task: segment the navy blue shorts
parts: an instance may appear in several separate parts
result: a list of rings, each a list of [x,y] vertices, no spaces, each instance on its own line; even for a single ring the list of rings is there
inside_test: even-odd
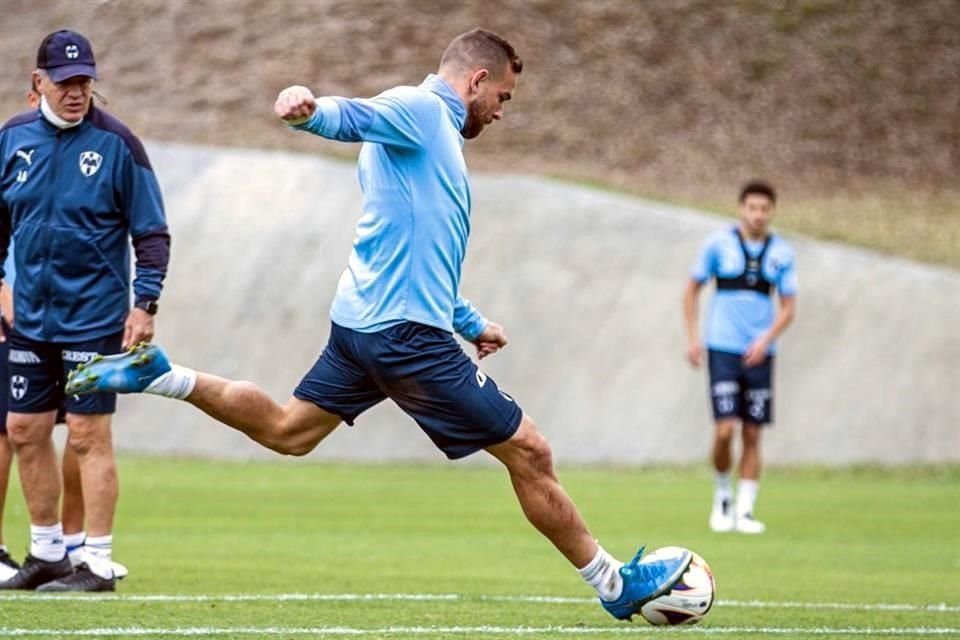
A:
[[[411,322],[404,322],[379,332],[363,333],[332,324],[329,342],[319,358],[294,391],[294,397],[310,402],[352,424],[361,413],[389,397],[410,416],[449,459],[461,458],[479,450],[508,440],[516,431],[522,419],[522,410],[509,396],[499,390],[494,380],[485,375],[465,353],[453,336],[444,330]]]
[[[770,356],[760,365],[753,367],[746,367],[742,361],[743,355],[711,350],[708,355],[711,394],[714,418],[717,420],[734,417],[739,418],[745,422],[761,425],[770,423],[773,419],[773,390],[772,385],[774,357]]]
[[[116,393],[99,393],[80,396],[64,396],[63,389],[66,377],[77,365],[90,359],[96,354],[109,355],[121,352],[123,332],[99,338],[77,342],[56,343],[35,341],[20,335],[15,328],[8,335],[9,392],[8,399],[8,411],[18,413],[40,413],[63,408],[67,413],[82,414],[113,414],[116,409]]]
[[[0,342],[0,382],[5,388],[9,389],[10,385],[8,357],[9,357],[9,341]],[[6,419],[8,410],[9,398],[9,392],[0,392],[0,435],[6,435]],[[65,411],[61,404],[56,417],[56,423],[65,423]],[[9,338],[10,334],[10,330],[5,320],[0,318],[4,333]]]

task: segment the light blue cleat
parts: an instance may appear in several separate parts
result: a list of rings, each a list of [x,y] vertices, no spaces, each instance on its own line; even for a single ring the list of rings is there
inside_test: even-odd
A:
[[[645,603],[669,591],[687,569],[692,559],[692,553],[685,549],[679,555],[662,559],[649,558],[641,561],[644,551],[642,546],[632,561],[620,568],[619,572],[623,580],[623,590],[620,597],[614,601],[599,600],[603,606],[615,619],[630,620],[634,614],[638,614]]]
[[[125,393],[140,393],[161,375],[171,370],[170,362],[161,348],[153,344],[139,343],[124,353],[106,356],[96,356],[88,362],[79,365],[69,374],[64,390],[66,395],[81,395],[100,392]]]

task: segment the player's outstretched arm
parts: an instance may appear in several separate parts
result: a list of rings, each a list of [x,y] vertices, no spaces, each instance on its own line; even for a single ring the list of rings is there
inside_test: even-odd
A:
[[[294,85],[281,91],[277,98],[274,107],[275,114],[289,125],[297,125],[302,124],[310,120],[316,109],[316,99],[311,90],[304,86]]]

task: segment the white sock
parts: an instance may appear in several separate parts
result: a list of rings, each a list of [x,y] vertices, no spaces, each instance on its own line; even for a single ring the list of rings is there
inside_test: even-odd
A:
[[[40,526],[31,524],[30,529],[31,540],[30,549],[30,555],[41,560],[49,562],[55,562],[63,559],[66,553],[62,528],[62,524],[58,522],[54,525]]]
[[[171,364],[171,370],[161,375],[146,387],[145,392],[170,398],[183,400],[192,392],[195,386],[197,377],[196,371],[179,365]]]
[[[738,481],[737,502],[737,515],[740,516],[753,513],[755,503],[759,488],[759,483],[755,480],[741,479]]]
[[[714,504],[719,507],[725,500],[728,506],[732,505],[733,492],[732,475],[729,471],[725,472],[715,471],[714,480]]]
[[[71,563],[74,567],[78,566],[82,561],[82,551],[86,535],[84,531],[76,533],[64,535],[64,540],[66,551]]]
[[[613,601],[620,597],[623,587],[623,579],[618,570],[624,565],[618,561],[602,548],[598,546],[598,551],[590,563],[578,571],[585,581],[596,589],[600,599],[607,601]]]
[[[101,577],[107,579],[113,577],[112,558],[112,535],[104,535],[106,536],[87,537],[83,549],[83,560],[88,566],[92,572]]]

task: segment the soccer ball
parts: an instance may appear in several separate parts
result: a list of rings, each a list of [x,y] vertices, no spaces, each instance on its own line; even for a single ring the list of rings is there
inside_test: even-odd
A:
[[[651,624],[659,626],[687,625],[696,624],[710,611],[715,598],[715,580],[711,569],[701,556],[691,551],[692,558],[688,567],[674,585],[665,593],[651,600],[643,605],[640,612],[643,618]],[[674,557],[686,550],[679,547],[664,547],[654,551],[645,558],[653,559]]]

